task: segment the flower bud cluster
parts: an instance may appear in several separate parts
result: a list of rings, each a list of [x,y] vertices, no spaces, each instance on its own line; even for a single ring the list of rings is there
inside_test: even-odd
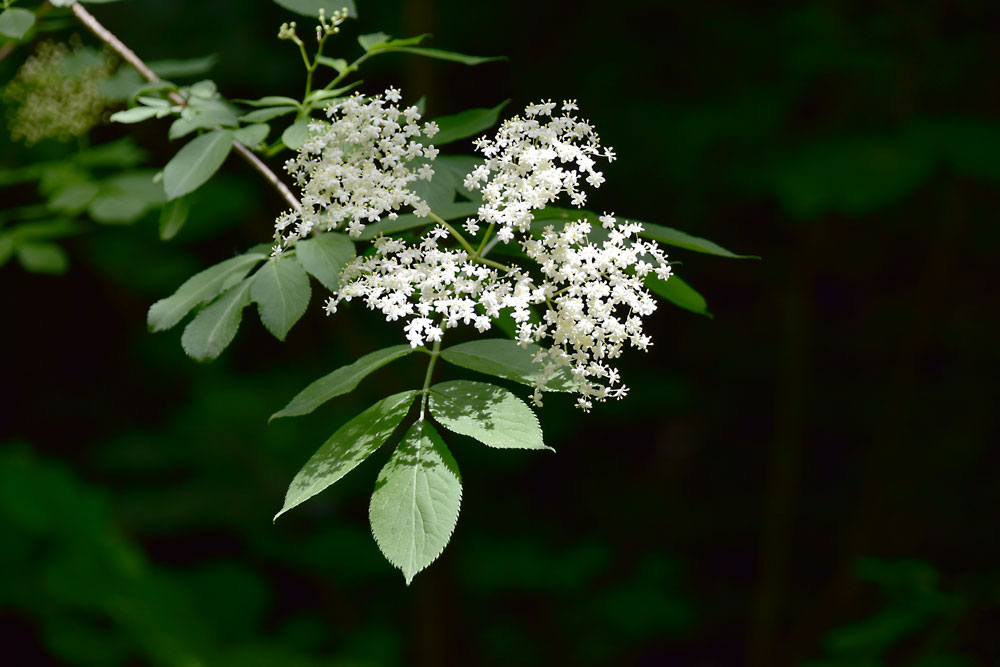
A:
[[[70,46],[50,41],[41,41],[33,55],[28,58],[11,81],[0,93],[12,139],[22,140],[29,146],[47,138],[66,141],[85,133],[100,122],[103,111],[109,101],[101,91],[100,85],[115,70],[116,60],[106,52],[98,52],[75,45]]]
[[[434,172],[429,163],[439,153],[433,146],[419,141],[420,137],[432,137],[438,128],[433,122],[420,125],[421,115],[415,105],[400,110],[396,104],[401,98],[398,90],[389,87],[384,94],[365,98],[356,94],[332,105],[326,110],[331,122],[316,122],[309,125],[311,135],[301,146],[296,157],[286,162],[286,168],[302,191],[301,210],[284,213],[276,222],[277,251],[316,231],[345,228],[352,237],[359,237],[365,222],[376,222],[385,215],[394,219],[401,206],[411,207],[418,215],[427,215],[429,208],[409,187],[416,179],[430,180]]]

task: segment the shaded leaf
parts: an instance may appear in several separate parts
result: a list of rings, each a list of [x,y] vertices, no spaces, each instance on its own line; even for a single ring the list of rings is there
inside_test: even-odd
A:
[[[162,241],[170,240],[177,234],[186,222],[190,211],[190,204],[187,198],[182,197],[166,203],[161,212],[159,223],[159,234]]]
[[[388,234],[434,223],[432,219],[419,217],[414,214],[400,214],[395,221],[385,218],[377,222],[365,225],[359,240],[370,240],[381,234]],[[445,221],[477,214],[480,204],[475,202],[453,202],[450,204],[441,206],[433,211]]]
[[[523,347],[514,341],[505,339],[481,339],[453,346],[442,350],[441,358],[454,365],[533,386],[542,373],[542,367],[534,362],[533,355],[542,350],[539,346],[532,344]],[[546,391],[573,391],[572,379],[567,370],[561,369],[547,384]]]
[[[303,118],[298,120],[283,131],[282,136],[282,142],[289,148],[296,151],[309,137],[308,125],[312,122],[310,118]]]
[[[270,120],[277,117],[291,113],[297,112],[297,107],[289,106],[276,106],[274,107],[264,107],[247,113],[240,117],[241,120],[248,123],[258,123]]]
[[[339,288],[340,274],[344,266],[355,257],[355,247],[350,238],[342,234],[334,232],[328,232],[297,242],[295,246],[296,255],[307,272],[313,276],[329,290],[335,291]]]
[[[175,199],[196,189],[206,182],[221,166],[231,150],[234,133],[230,130],[216,130],[197,137],[183,147],[167,164],[164,171],[164,188],[168,199]]]
[[[357,38],[358,43],[366,52],[370,52],[375,47],[383,45],[390,39],[388,34],[381,32],[375,32],[377,33],[372,33],[360,35]]]
[[[693,236],[676,229],[651,223],[639,222],[645,228],[641,235],[659,242],[697,252],[731,258],[749,258],[760,259],[753,255],[739,255],[732,252],[707,239]]]
[[[377,48],[372,51],[377,52],[399,52],[413,54],[431,58],[457,62],[467,65],[476,65],[488,62],[506,60],[505,56],[486,57],[466,55],[437,49],[413,46],[396,46],[398,47]]]
[[[63,249],[54,243],[22,243],[16,247],[15,251],[18,259],[23,268],[30,272],[58,275],[66,272],[69,267],[68,257]]]
[[[458,380],[436,384],[429,389],[429,405],[432,416],[449,430],[471,437],[489,446],[499,448],[540,449],[551,449],[544,444],[541,428],[537,418],[529,406],[512,393],[500,387],[486,383]]]
[[[444,145],[451,142],[477,135],[496,124],[501,110],[508,104],[510,100],[505,100],[493,108],[481,108],[471,109],[451,115],[434,118],[440,129],[436,135],[428,141],[436,146]]]
[[[234,138],[245,145],[250,147],[257,146],[265,140],[271,128],[265,123],[254,123],[241,128],[235,131]]]
[[[408,585],[414,576],[437,558],[449,541],[458,519],[462,495],[461,479],[457,464],[437,431],[426,421],[420,421],[412,426],[379,474],[369,508],[369,516],[373,534],[382,552],[391,563],[402,571]]]
[[[296,475],[288,488],[282,509],[274,516],[275,520],[283,514],[324,490],[342,478],[381,446],[397,428],[409,410],[417,391],[406,391],[385,398],[344,424],[323,444]]]
[[[212,299],[224,290],[234,285],[244,278],[255,265],[266,258],[265,253],[251,252],[219,263],[193,276],[183,283],[174,294],[153,304],[149,311],[147,319],[148,325],[153,332],[160,331],[173,327],[189,312],[195,307]]]
[[[272,415],[270,419],[308,414],[325,402],[333,398],[350,392],[369,374],[391,362],[411,353],[414,349],[407,345],[399,345],[386,348],[367,354],[351,364],[340,368],[310,384],[298,394],[281,410]]]
[[[0,34],[15,40],[20,40],[35,23],[35,16],[32,11],[20,8],[10,8],[0,13]]]
[[[188,355],[199,361],[203,361],[216,358],[233,340],[241,322],[243,309],[250,303],[250,290],[253,278],[246,278],[223,293],[217,300],[200,312],[186,327],[181,339],[182,347]]]
[[[133,108],[117,112],[110,116],[110,120],[114,122],[125,123],[137,123],[151,118],[160,114],[160,109],[147,106],[138,106]]]
[[[277,339],[283,340],[292,326],[305,313],[311,294],[311,290],[306,272],[294,257],[278,257],[271,259],[254,274],[251,292],[251,299],[258,304],[260,316],[263,324]]]
[[[357,17],[357,11],[355,7],[354,0],[273,0],[280,6],[293,12],[316,19],[321,7],[325,10],[327,16],[331,16],[336,11],[346,8],[350,17]]]
[[[707,310],[707,302],[704,297],[676,275],[672,275],[665,281],[658,278],[653,274],[649,274],[645,280],[645,286],[651,291],[683,309],[712,318],[714,316]]]

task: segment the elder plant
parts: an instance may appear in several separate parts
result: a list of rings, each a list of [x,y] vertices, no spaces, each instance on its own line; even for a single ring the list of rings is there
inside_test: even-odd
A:
[[[282,194],[289,207],[276,213],[273,235],[261,234],[261,244],[199,272],[149,309],[148,323],[153,332],[172,328],[193,313],[180,338],[186,354],[201,362],[215,358],[234,340],[245,308],[255,303],[263,325],[281,341],[310,305],[313,279],[323,290],[322,306],[330,317],[350,319],[343,304],[355,302],[382,315],[399,333],[400,344],[370,353],[308,385],[271,419],[301,416],[354,389],[373,371],[412,353],[428,357],[423,385],[385,398],[339,427],[293,479],[277,518],[331,486],[388,442],[393,448],[377,479],[369,510],[372,533],[386,558],[402,571],[407,583],[443,551],[456,525],[463,492],[459,468],[441,433],[459,433],[496,449],[549,449],[534,410],[551,393],[565,393],[585,413],[603,401],[624,399],[629,391],[615,364],[627,349],[644,350],[654,343],[643,327],[660,297],[683,308],[708,315],[703,298],[673,273],[664,245],[728,257],[739,257],[718,245],[671,228],[585,208],[589,193],[605,183],[604,166],[616,158],[573,100],[532,102],[494,128],[506,104],[425,120],[421,105],[395,87],[370,92],[349,81],[369,58],[396,51],[472,65],[494,60],[423,47],[424,36],[396,40],[379,32],[358,37],[361,53],[352,62],[323,53],[355,8],[322,7],[303,37],[296,22],[283,23],[277,34],[300,51],[306,74],[302,98],[268,96],[255,100],[227,100],[210,79],[183,86],[165,81],[78,3],[69,9],[126,63],[113,77],[135,77],[126,108],[110,117],[121,124],[169,117],[168,138],[188,140],[154,180],[162,186],[161,234],[168,239],[186,222],[189,194],[207,182],[234,150]],[[486,375],[491,381],[438,380],[441,361]],[[472,137],[476,155],[443,154],[439,147]],[[278,0],[279,5],[309,15],[321,1]],[[267,162],[290,150],[281,176]],[[497,380],[524,385],[523,398]]]

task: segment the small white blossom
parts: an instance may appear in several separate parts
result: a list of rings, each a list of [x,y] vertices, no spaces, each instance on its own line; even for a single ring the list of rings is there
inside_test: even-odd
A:
[[[276,237],[285,247],[314,232],[345,228],[355,238],[361,234],[365,224],[378,221],[384,215],[394,215],[401,207],[409,206],[419,215],[428,213],[428,206],[409,187],[415,180],[430,180],[434,172],[428,161],[437,156],[436,149],[417,140],[421,135],[419,110],[412,106],[401,112],[394,103],[402,99],[399,89],[388,88],[382,96],[363,97],[355,95],[330,106],[326,112],[331,121],[310,123],[311,136],[303,143],[295,157],[286,163],[286,168],[302,191],[302,210],[283,213],[275,222]]]

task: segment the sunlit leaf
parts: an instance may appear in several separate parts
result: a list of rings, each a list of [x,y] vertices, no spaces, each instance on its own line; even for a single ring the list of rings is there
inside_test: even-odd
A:
[[[544,444],[541,428],[537,418],[529,406],[512,393],[500,387],[486,383],[458,380],[436,384],[430,388],[429,403],[431,414],[437,421],[450,430],[473,438],[491,447],[529,449],[551,449]]]
[[[437,559],[449,541],[458,519],[462,496],[461,478],[457,464],[440,436],[429,422],[422,420],[412,426],[379,474],[371,500],[369,514],[373,534],[382,552],[390,562],[401,570],[408,585],[416,574]]]
[[[275,520],[283,514],[324,490],[342,478],[381,446],[397,428],[409,409],[417,392],[407,391],[385,398],[344,424],[322,445],[293,479],[287,491],[283,506],[275,516]]]

